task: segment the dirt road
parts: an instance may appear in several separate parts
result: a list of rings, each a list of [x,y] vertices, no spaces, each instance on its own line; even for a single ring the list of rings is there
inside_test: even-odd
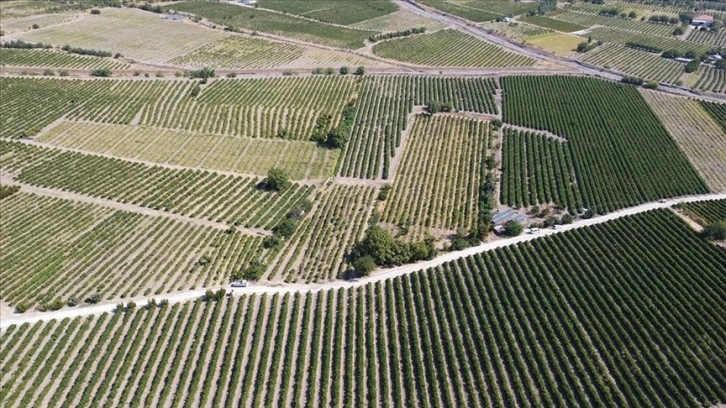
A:
[[[681,197],[661,202],[648,203],[584,220],[579,220],[572,224],[563,226],[559,230],[544,229],[535,235],[526,235],[484,243],[461,251],[445,253],[431,260],[393,268],[379,269],[373,272],[371,276],[353,281],[346,281],[340,280],[318,284],[297,284],[255,285],[245,288],[240,288],[233,291],[234,296],[248,294],[302,292],[356,287],[385,280],[439,266],[445,263],[469,256],[511,245],[533,240],[542,237],[602,223],[616,219],[661,208],[668,208],[676,204],[684,202],[693,202],[720,199],[726,199],[726,194],[709,194],[705,195]],[[58,311],[43,313],[39,312],[5,315],[0,316],[0,330],[15,324],[32,323],[44,320],[70,318],[114,311],[116,303],[108,303],[97,305],[63,309]],[[207,289],[217,290],[223,287],[212,287],[203,289],[174,293],[152,297],[158,300],[166,299],[171,303],[175,303],[193,300],[202,297]],[[133,300],[139,306],[146,304],[151,297],[141,297],[125,301]]]

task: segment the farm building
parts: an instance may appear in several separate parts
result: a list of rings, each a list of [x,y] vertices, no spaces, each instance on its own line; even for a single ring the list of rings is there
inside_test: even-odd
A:
[[[694,16],[690,23],[695,26],[702,27],[708,27],[712,25],[714,20],[712,16],[706,15],[702,15]]]
[[[503,225],[510,221],[517,221],[515,222],[523,223],[527,218],[523,215],[512,209],[508,209],[500,213],[496,214],[492,217],[492,223],[495,225]]]
[[[180,21],[184,20],[185,17],[182,15],[175,13],[174,14],[170,14],[166,16],[166,19],[169,20],[176,21]]]

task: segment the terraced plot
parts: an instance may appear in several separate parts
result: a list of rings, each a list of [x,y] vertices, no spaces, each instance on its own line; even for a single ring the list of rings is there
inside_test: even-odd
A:
[[[206,2],[186,1],[164,6],[164,10],[174,10],[199,16],[207,19],[219,25],[239,29],[269,33],[325,45],[344,48],[356,49],[364,46],[364,40],[376,32],[343,27],[338,25],[326,24],[278,12],[269,11],[227,3],[214,3]]]
[[[496,45],[489,43],[455,30],[446,29],[432,33],[401,38],[385,41],[374,45],[373,52],[382,57],[420,65],[433,66],[472,67],[501,67],[530,66],[534,64],[534,60],[525,56],[506,51]]]
[[[312,192],[312,187],[295,184],[283,193],[270,192],[258,189],[260,178],[228,176],[222,175],[206,170],[180,170],[129,162],[123,160],[39,147],[17,142],[0,141],[0,168],[18,175],[16,179],[27,184],[63,190],[94,197],[104,198],[201,219],[206,219],[230,225],[270,229],[282,220],[289,211],[302,200],[308,198]]]
[[[572,156],[569,145],[565,142],[558,141],[541,134],[517,131],[510,128],[504,128],[504,142],[502,148],[501,202],[514,207],[553,203],[564,208],[569,208],[571,212],[577,212],[581,210],[582,204],[578,188]]]
[[[684,72],[684,64],[671,60],[660,57],[660,55],[615,45],[605,44],[583,54],[580,58],[583,62],[601,66],[618,71],[647,80],[654,80],[659,82],[676,83]]]
[[[266,68],[279,66],[287,64],[302,56],[304,49],[295,45],[270,41],[264,39],[237,35],[233,35],[216,41],[191,52],[177,57],[168,62],[172,64],[188,67],[208,67],[225,69],[258,68]]]
[[[438,116],[428,117],[419,115],[412,126],[396,177],[380,221],[396,225],[410,226],[408,237],[413,240],[422,239],[428,229],[447,230],[451,231],[461,227],[468,230],[475,226],[478,207],[479,174],[486,154],[489,123],[475,120],[446,116]]]
[[[188,167],[262,175],[266,175],[268,170],[273,167],[285,170],[292,179],[322,179],[335,175],[340,150],[319,148],[315,143],[309,142],[229,137],[141,126],[97,124],[82,122],[62,122],[37,139],[48,144],[126,158]]]
[[[694,30],[688,35],[688,40],[692,41],[697,43],[706,44],[710,46],[722,47],[726,47],[726,31],[720,29],[719,32]]]
[[[259,7],[302,16],[313,19],[325,22],[343,25],[352,25],[359,22],[389,15],[398,10],[398,6],[389,0],[368,0],[352,2],[348,2],[344,0],[315,0],[292,2],[285,0],[260,0],[257,4]]]
[[[713,200],[707,201],[680,204],[679,208],[683,210],[689,217],[695,220],[700,224],[704,226],[713,223],[726,221],[726,200]]]
[[[340,174],[344,176],[376,179],[380,177],[385,179],[390,176],[390,162],[401,142],[402,133],[408,126],[408,116],[413,110],[413,105],[423,105],[433,101],[451,104],[454,109],[459,110],[496,114],[497,110],[494,98],[496,83],[490,79],[439,78],[421,77],[377,77],[366,80],[358,102],[358,114],[341,163]]]
[[[3,200],[3,231],[0,282],[4,288],[2,300],[13,305],[42,305],[60,298],[62,306],[72,298],[79,302],[96,293],[104,299],[114,299],[161,294],[203,286],[224,284],[233,272],[245,267],[251,260],[260,257],[264,251],[261,238],[163,218],[115,210],[91,204],[81,204],[68,200],[42,197],[20,192]]]
[[[44,322],[10,328],[2,334],[2,357],[13,356],[0,375],[1,395],[8,406],[111,406],[298,406],[315,399],[320,405],[388,406],[506,406],[531,405],[551,407],[660,405],[690,407],[726,401],[726,304],[724,300],[726,255],[698,238],[673,213],[658,211],[474,256],[422,272],[356,288],[290,294],[246,295],[214,301],[144,307],[82,319]],[[616,261],[603,255],[618,252]]]
[[[131,8],[109,8],[99,15],[88,14],[74,22],[22,33],[19,38],[26,41],[49,43],[57,46],[70,45],[76,47],[95,49],[122,54],[126,57],[144,61],[161,63],[169,60],[210,43],[227,35],[222,32],[187,23],[167,20],[158,14],[150,13]]]
[[[584,38],[590,36],[595,40],[600,40],[623,45],[629,42],[637,43],[661,49],[664,51],[672,50],[676,50],[684,53],[690,51],[701,54],[707,52],[711,47],[693,42],[680,40],[675,38],[671,38],[634,32],[627,30],[608,27],[595,27],[589,30],[588,34],[583,34]]]
[[[697,101],[680,97],[672,96],[664,93],[643,91],[642,94],[693,165],[700,173],[712,191],[726,192],[726,129],[721,128],[709,115]]]
[[[287,282],[303,281],[308,283],[333,280],[342,277],[349,266],[345,258],[352,248],[353,244],[362,239],[373,204],[376,189],[370,187],[340,186],[329,187],[315,196],[316,205],[302,223],[278,257],[272,264],[265,278],[270,280],[283,279]]]
[[[72,69],[94,69],[99,68],[120,69],[129,68],[128,64],[108,58],[90,57],[70,54],[63,52],[44,50],[32,50],[0,48],[0,64],[7,66],[65,68]]]
[[[573,11],[562,11],[564,12],[553,13],[550,17],[557,20],[582,26],[589,27],[596,25],[623,29],[648,34],[670,37],[675,26],[666,24],[659,24],[644,22],[618,17],[611,17],[591,14],[587,14]]]
[[[351,27],[367,30],[381,32],[389,32],[402,31],[413,28],[424,27],[431,31],[443,28],[445,25],[434,20],[422,16],[406,9],[402,9],[392,13],[367,20],[351,25]]]
[[[726,93],[726,70],[713,68],[709,66],[702,66],[700,72],[701,73],[699,78],[693,88],[719,93]]]
[[[505,77],[500,80],[504,89],[503,110],[504,122],[541,130],[546,130],[566,138],[571,145],[572,156],[584,207],[597,212],[605,212],[661,198],[707,192],[707,186],[635,87],[587,78],[550,76],[546,77]]]

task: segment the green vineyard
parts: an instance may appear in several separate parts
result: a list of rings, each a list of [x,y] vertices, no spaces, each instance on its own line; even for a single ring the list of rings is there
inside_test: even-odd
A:
[[[661,198],[708,192],[706,185],[639,93],[635,87],[587,78],[553,76],[549,77],[503,77],[503,118],[505,122],[540,130],[546,130],[566,138],[571,145],[572,157],[584,207],[601,212],[605,212]]]
[[[396,225],[405,225],[411,239],[422,239],[428,229],[451,230],[462,228],[468,230],[476,226],[476,217],[478,213],[478,194],[481,170],[487,153],[487,144],[490,131],[488,122],[450,117],[433,117],[417,116],[408,138],[407,147],[404,153],[382,216],[381,221]]]
[[[161,303],[124,307],[114,314],[10,326],[0,337],[2,359],[13,356],[0,375],[0,396],[7,407],[42,406],[293,406],[310,405],[420,407],[485,406],[595,407],[626,406],[698,407],[726,402],[726,286],[724,253],[697,238],[676,216],[663,209],[466,258],[427,271],[349,289],[234,297],[169,305]]]
[[[282,278],[287,282],[300,281],[310,282],[327,281],[342,277],[348,268],[346,257],[352,248],[353,244],[361,239],[373,206],[375,189],[369,187],[336,186],[330,187],[315,196],[317,204],[311,211],[310,215],[301,223],[291,241],[282,251],[269,270],[269,274],[265,279],[272,280]]]
[[[233,69],[252,68],[266,68],[279,66],[289,63],[302,56],[304,49],[295,45],[274,42],[252,37],[230,36],[216,41],[208,45],[173,59],[170,63],[187,67],[209,67]]]
[[[680,204],[680,208],[690,217],[693,218],[702,225],[707,225],[713,223],[726,221],[726,200],[712,200],[710,201],[706,201]]]
[[[415,106],[425,105],[431,102],[450,103],[454,110],[482,113],[497,114],[497,109],[494,97],[497,86],[493,79],[446,78],[391,76],[367,78],[357,102],[358,114],[347,147],[343,155],[340,174],[347,177],[357,177],[374,179],[380,177],[387,179],[390,175],[390,163],[401,143],[402,132],[407,129],[409,120]]]
[[[717,69],[709,66],[701,67],[700,76],[693,88],[724,94],[726,94],[726,70],[722,69]]]
[[[584,54],[580,59],[584,62],[601,66],[618,71],[647,80],[653,80],[659,82],[676,83],[684,72],[684,65],[678,62],[660,57],[659,55],[620,46],[606,44],[598,47]]]
[[[35,139],[50,145],[82,150],[88,152],[107,154],[122,158],[189,167],[249,174],[265,175],[270,168],[279,168],[287,172],[292,179],[323,179],[335,175],[340,150],[320,148],[314,143],[303,141],[223,136],[168,129],[162,129],[146,126],[137,126],[63,121]]]
[[[553,203],[558,206],[569,208],[571,212],[581,211],[582,205],[575,175],[569,143],[555,140],[546,136],[530,132],[518,131],[505,127],[502,159],[501,202],[514,207]]]
[[[121,69],[128,68],[128,64],[107,58],[102,58],[69,54],[64,52],[31,49],[31,50],[20,49],[0,48],[0,64],[6,66],[37,67],[45,67],[75,69],[94,69],[98,68]]]
[[[715,103],[703,101],[700,101],[701,105],[726,132],[726,104]]]
[[[207,170],[177,169],[155,166],[98,156],[38,147],[18,142],[0,141],[0,168],[18,174],[17,179],[27,184],[92,196],[231,225],[270,229],[283,219],[287,212],[312,193],[313,187],[295,184],[283,193],[265,191],[258,188],[261,179],[257,178],[223,175]]]
[[[432,33],[384,41],[373,46],[373,52],[382,57],[420,65],[433,66],[468,67],[504,67],[529,66],[534,64],[534,60],[526,56],[507,51],[495,45],[455,30],[446,29]]]
[[[164,218],[113,210],[109,208],[54,198],[46,198],[20,192],[2,200],[3,216],[3,250],[0,256],[0,284],[3,288],[2,300],[15,306],[39,304],[43,305],[58,300],[64,305],[74,299],[79,302],[96,293],[106,299],[156,295],[197,287],[225,284],[231,273],[245,267],[250,261],[263,255],[262,239],[237,232],[232,233]]]

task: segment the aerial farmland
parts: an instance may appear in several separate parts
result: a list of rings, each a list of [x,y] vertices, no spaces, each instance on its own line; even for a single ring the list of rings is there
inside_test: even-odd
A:
[[[0,407],[320,407],[726,407],[726,11],[722,2],[682,0],[532,0],[0,0]]]

